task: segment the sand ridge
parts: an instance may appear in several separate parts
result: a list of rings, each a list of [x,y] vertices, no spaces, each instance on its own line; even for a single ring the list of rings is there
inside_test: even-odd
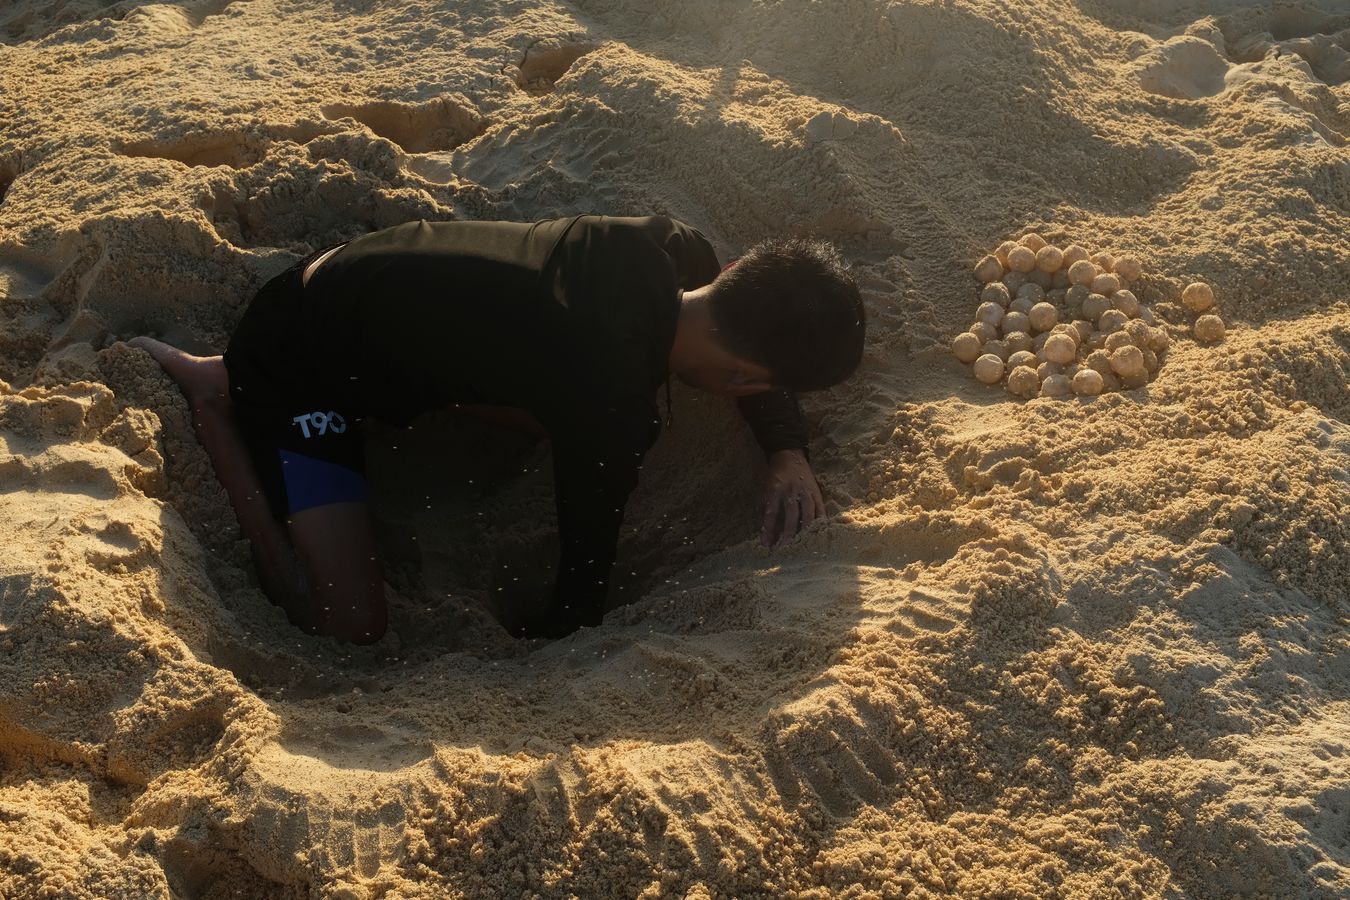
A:
[[[1341,896],[1350,880],[1347,821],[1350,444],[1346,7],[1340,2],[1077,3],[1054,9],[1022,1],[807,3],[482,2],[19,0],[0,12],[0,523],[0,888],[9,897],[850,897]],[[534,218],[587,212],[672,214],[703,229],[724,257],[784,229],[833,239],[854,262],[872,326],[860,376],[804,402],[831,521],[786,549],[756,544],[757,450],[727,403],[677,389],[674,423],[651,453],[624,523],[613,610],[603,627],[545,647],[511,641],[490,615],[501,597],[537,592],[552,570],[552,495],[546,446],[440,416],[369,435],[372,481],[393,606],[391,635],[374,648],[347,648],[296,633],[258,591],[229,509],[192,434],[188,407],[150,359],[116,341],[147,331],[201,352],[218,352],[256,287],[315,247],[420,216]],[[989,248],[1028,232],[1140,258],[1137,297],[1173,328],[1167,364],[1146,388],[1082,401],[1017,400],[973,382],[947,348],[970,320],[972,267]],[[1229,332],[1213,347],[1191,341],[1182,288],[1200,279],[1214,286]]]

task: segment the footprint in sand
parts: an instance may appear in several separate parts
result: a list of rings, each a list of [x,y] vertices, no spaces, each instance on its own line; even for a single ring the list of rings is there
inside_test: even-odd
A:
[[[328,130],[315,124],[302,122],[296,125],[259,124],[233,130],[190,132],[169,137],[122,142],[114,145],[116,150],[126,156],[167,159],[191,167],[227,167],[241,170],[262,161],[276,144],[284,142],[305,145]]]
[[[0,250],[0,298],[21,300],[39,297],[56,278],[64,267],[58,261],[20,247],[13,247]]]

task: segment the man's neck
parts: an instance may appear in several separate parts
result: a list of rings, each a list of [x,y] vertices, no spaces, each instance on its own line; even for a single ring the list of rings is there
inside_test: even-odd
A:
[[[709,332],[706,300],[711,286],[705,286],[694,290],[681,292],[674,339],[668,361],[669,370],[678,374],[692,367],[700,357],[699,348],[701,341],[706,340]]]

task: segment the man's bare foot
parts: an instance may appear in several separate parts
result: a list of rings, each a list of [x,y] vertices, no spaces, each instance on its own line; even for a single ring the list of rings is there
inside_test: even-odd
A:
[[[147,336],[139,336],[127,341],[128,345],[146,351],[179,386],[184,395],[193,402],[211,399],[225,399],[228,395],[228,379],[221,356],[199,357],[191,355],[169,344]]]

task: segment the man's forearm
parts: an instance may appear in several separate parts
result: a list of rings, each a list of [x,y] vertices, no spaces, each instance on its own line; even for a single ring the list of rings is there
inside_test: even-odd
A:
[[[795,394],[786,389],[777,388],[760,394],[737,398],[738,408],[750,426],[757,442],[767,457],[784,450],[799,450],[809,460],[808,437],[805,421]]]

